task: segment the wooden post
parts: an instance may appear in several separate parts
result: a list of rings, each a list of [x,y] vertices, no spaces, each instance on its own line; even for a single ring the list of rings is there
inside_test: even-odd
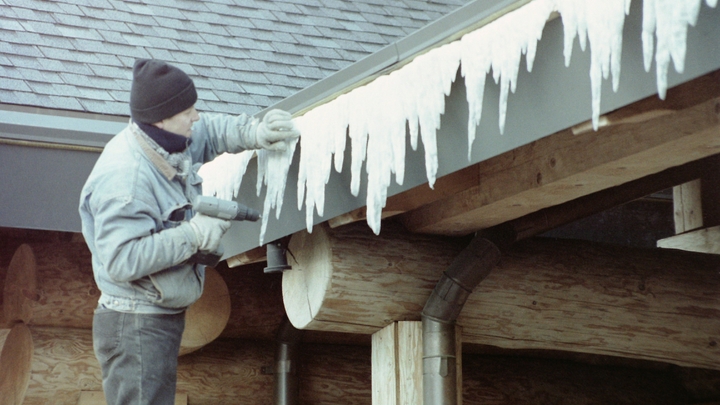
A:
[[[16,323],[7,332],[3,334],[5,338],[0,353],[0,405],[19,405],[23,404],[30,377],[30,371],[33,353],[33,341],[29,330],[25,324],[21,323]]]
[[[372,335],[372,405],[423,405],[423,346],[422,321],[402,321],[392,323]],[[456,348],[457,404],[462,405],[462,328],[456,325]]]
[[[675,226],[675,233],[680,234],[703,227],[703,218],[701,180],[697,179],[692,181],[673,187],[673,198]]]
[[[422,382],[422,323],[417,321],[409,322],[394,322],[372,335],[372,405],[423,405]]]

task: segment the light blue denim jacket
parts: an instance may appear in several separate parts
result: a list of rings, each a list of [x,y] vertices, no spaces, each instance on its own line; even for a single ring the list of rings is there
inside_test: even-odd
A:
[[[193,127],[192,144],[182,153],[168,154],[146,135],[132,122],[106,145],[81,191],[79,211],[82,223],[82,233],[91,252],[95,280],[101,292],[100,303],[106,307],[121,312],[150,313],[178,313],[200,298],[204,283],[204,266],[186,262],[197,250],[196,236],[187,221],[194,213],[189,204],[201,191],[202,180],[197,173],[199,166],[225,152],[236,153],[246,149],[257,148],[254,136],[257,120],[245,115],[234,116],[203,113]]]

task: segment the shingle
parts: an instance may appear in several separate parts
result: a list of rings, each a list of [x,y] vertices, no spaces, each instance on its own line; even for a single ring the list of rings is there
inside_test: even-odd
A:
[[[40,10],[49,12],[54,13],[63,12],[54,2],[43,1],[37,0],[4,0],[8,5],[13,6],[20,8],[25,8],[35,10]]]
[[[0,55],[0,68],[3,68],[3,66],[10,66],[10,60],[5,56],[1,54]],[[1,77],[2,77],[1,73],[0,76]]]
[[[122,68],[114,66],[100,65],[88,65],[93,72],[96,76],[115,79],[128,80],[132,80],[132,74],[129,70]]]
[[[127,3],[127,6],[133,13],[145,15],[153,15],[155,14],[153,9],[143,4],[137,4]]]
[[[135,58],[149,58],[150,56],[144,49],[132,46],[126,45],[107,43],[106,46],[106,52],[112,54],[132,57]]]
[[[164,49],[147,49],[147,52],[150,54],[152,58],[166,61],[173,60],[173,56],[172,55],[168,50]]]
[[[114,90],[108,92],[116,101],[124,103],[129,103],[130,99],[130,91],[122,91]],[[127,85],[127,89],[130,89],[130,82],[128,81]]]
[[[37,46],[24,45],[22,44],[8,43],[7,48],[3,49],[3,53],[32,57],[39,57],[43,56],[39,50]]]
[[[60,36],[64,35],[62,33],[55,24],[38,21],[22,21],[21,24],[27,31],[34,32],[47,35]]]
[[[330,71],[332,72],[340,70],[340,66],[338,64],[335,60],[333,60],[322,58],[313,58],[313,60],[317,63],[318,67],[322,68],[324,70]],[[338,58],[339,60],[339,56],[338,54]]]
[[[210,11],[207,7],[203,2],[199,2],[195,0],[176,0],[175,3],[178,8],[183,10],[202,11]]]
[[[59,8],[61,8],[64,13],[76,15],[81,16],[81,15],[85,15],[83,12],[77,5],[73,4],[69,4],[62,2],[58,2],[57,4]]]
[[[254,101],[251,96],[250,96],[238,89],[237,91],[232,91],[214,90],[214,92],[217,96],[220,101],[232,103],[245,104],[250,104]]]
[[[149,9],[153,11],[152,12],[154,16],[158,16],[178,19],[179,18],[184,18],[184,15],[178,10],[176,8],[163,6],[162,4],[152,5],[148,5]]]
[[[21,80],[5,78],[3,81],[3,88],[15,91],[32,91],[32,90],[25,81]]]
[[[84,16],[80,16],[67,14],[57,14],[52,16],[57,20],[59,24],[63,25],[87,28],[107,30],[109,28],[106,22],[103,20],[95,18],[89,18]]]
[[[11,7],[0,7],[0,16],[13,20],[17,20],[19,18],[15,11],[15,9]]]
[[[149,41],[143,36],[130,34],[123,34],[123,38],[126,40],[129,45],[139,47],[151,47],[151,45]]]
[[[36,57],[30,57],[21,55],[4,53],[9,60],[12,65],[16,67],[24,67],[37,69],[41,68],[41,65]]]
[[[78,38],[94,40],[102,40],[102,36],[94,29],[88,29],[79,27],[75,27],[58,25],[57,28],[60,32],[62,36],[73,38]]]
[[[75,97],[69,97],[65,95],[50,95],[49,99],[53,104],[56,108],[66,110],[77,111],[82,109],[82,106]]]
[[[28,68],[18,68],[18,71],[24,80],[31,81],[47,83],[62,83],[61,79],[57,72],[48,71]]]
[[[298,77],[313,79],[318,80],[322,79],[325,75],[321,70],[316,67],[297,66],[292,68],[295,73],[296,73]]]
[[[18,22],[14,20],[8,18],[0,17],[0,29],[12,31],[20,31],[24,30],[23,26]]]
[[[113,101],[112,102],[92,100],[86,99],[79,99],[80,104],[83,106],[84,110],[89,112],[105,114],[112,115],[129,115],[129,106],[125,103],[121,103]]]
[[[19,20],[28,21],[34,21],[41,22],[54,23],[55,20],[52,18],[52,14],[43,11],[39,11],[31,9],[18,7],[14,9],[14,13]]]
[[[229,80],[232,75],[228,75],[223,78],[213,78],[209,80],[212,89],[216,90],[233,92],[235,91],[239,91],[240,89],[235,81]]]
[[[200,99],[202,99],[206,101],[217,101],[219,100],[215,94],[212,91],[208,90],[201,89],[197,89],[198,97]]]

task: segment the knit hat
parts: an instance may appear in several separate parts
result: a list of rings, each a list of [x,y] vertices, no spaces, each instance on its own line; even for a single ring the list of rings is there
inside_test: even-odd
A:
[[[137,59],[134,65],[130,99],[130,108],[132,117],[136,122],[151,124],[156,123],[173,116],[193,106],[197,100],[197,94],[192,79],[181,70],[160,60],[150,59]]]

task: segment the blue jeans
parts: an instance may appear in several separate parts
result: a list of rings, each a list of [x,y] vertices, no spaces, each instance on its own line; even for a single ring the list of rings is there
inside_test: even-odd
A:
[[[117,312],[100,306],[95,312],[93,322],[93,340],[95,354],[101,365],[103,381],[103,388],[108,405],[174,405],[177,376],[177,363],[180,343],[185,323],[185,313],[167,315],[163,314],[142,314]]]

